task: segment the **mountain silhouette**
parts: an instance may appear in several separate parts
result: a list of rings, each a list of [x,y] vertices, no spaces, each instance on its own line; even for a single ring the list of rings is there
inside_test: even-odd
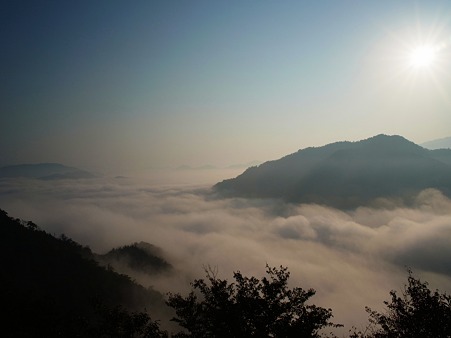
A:
[[[97,255],[97,259],[101,264],[113,266],[114,270],[130,275],[129,269],[137,272],[141,272],[150,275],[156,274],[171,270],[172,266],[162,257],[163,251],[159,248],[151,244],[144,242],[139,242],[113,249],[103,255]]]
[[[449,197],[451,193],[451,149],[428,150],[400,136],[390,136],[381,134],[358,142],[338,142],[315,148],[306,148],[277,160],[265,162],[259,166],[249,168],[242,174],[235,178],[226,180],[216,184],[213,188],[222,196],[230,197],[265,198],[280,198],[290,202],[305,203],[317,203],[342,208],[352,208],[370,204],[379,198],[397,198],[409,204],[418,192],[427,188],[437,188]]]
[[[451,149],[451,137],[447,137],[445,138],[437,139],[426,142],[421,144],[422,147],[429,149]]]
[[[114,328],[111,324],[120,323],[122,317],[129,324],[133,314],[146,309],[164,306],[163,295],[155,290],[137,284],[128,276],[116,273],[110,268],[105,268],[98,265],[91,250],[62,235],[59,239],[41,230],[36,224],[9,217],[7,213],[0,209],[0,254],[2,258],[0,298],[5,311],[2,317],[2,334],[6,337],[119,337],[126,336],[112,334],[123,328],[118,327]],[[111,314],[116,316],[110,320]]]
[[[0,178],[30,178],[46,180],[67,179],[73,179],[92,178],[96,177],[94,174],[74,167],[70,167],[57,163],[39,163],[37,164],[24,164],[5,166],[0,168]]]

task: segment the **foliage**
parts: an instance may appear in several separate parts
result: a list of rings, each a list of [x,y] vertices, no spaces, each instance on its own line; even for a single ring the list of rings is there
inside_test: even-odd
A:
[[[146,312],[134,312],[159,301],[163,303],[162,295],[153,290],[149,290],[135,283],[127,276],[118,274],[101,267],[92,259],[91,249],[80,245],[63,234],[59,239],[41,230],[33,223],[10,218],[5,211],[0,210],[0,255],[2,259],[0,297],[4,311],[0,319],[3,336],[8,337],[158,337],[166,334],[158,330],[158,323],[152,321]]]
[[[370,318],[370,325],[368,329],[369,333],[354,332],[351,338],[451,338],[451,296],[441,293],[437,290],[433,292],[428,287],[428,282],[422,282],[413,276],[409,269],[408,283],[400,297],[395,290],[390,292],[391,300],[383,302],[387,308],[386,313],[380,313],[367,308]]]
[[[145,312],[134,312],[130,313],[120,306],[116,306],[112,308],[105,307],[103,304],[96,304],[95,309],[99,319],[90,325],[92,326],[85,330],[82,336],[99,337],[122,337],[127,338],[131,337],[136,338],[163,338],[168,336],[167,332],[160,330],[158,322],[152,321],[149,315]]]
[[[139,243],[135,243],[110,250],[106,255],[98,255],[99,260],[114,266],[119,262],[125,263],[130,268],[133,270],[143,272],[151,275],[165,271],[169,271],[172,267],[169,263],[157,254],[157,248],[148,243],[143,242]]]
[[[148,305],[164,301],[161,294],[134,283],[129,277],[101,267],[92,259],[93,254],[89,248],[81,245],[64,235],[59,238],[50,235],[33,223],[11,218],[0,208],[0,254],[2,260],[0,297],[4,311],[0,319],[3,337],[130,337],[141,338],[168,337],[167,332],[160,330],[159,322],[152,320],[147,311],[137,311]],[[176,311],[173,320],[184,330],[173,337],[298,337],[315,338],[324,336],[324,329],[340,326],[331,322],[332,310],[308,304],[315,293],[314,289],[289,288],[288,283],[290,275],[286,267],[274,268],[267,266],[267,276],[260,279],[243,276],[239,271],[234,273],[234,283],[220,279],[212,269],[206,270],[207,278],[195,280],[192,284],[193,289],[185,298],[179,294],[170,294],[166,303]],[[385,302],[386,311],[382,313],[368,309],[370,323],[365,332],[351,332],[349,338],[451,338],[451,295],[428,289],[428,283],[415,278],[409,269],[407,284],[400,295],[395,291],[390,292],[390,300]]]
[[[282,266],[278,269],[267,266],[266,272],[269,278],[264,277],[260,280],[254,277],[245,277],[239,272],[234,273],[235,283],[229,283],[225,280],[219,279],[211,269],[207,273],[207,281],[202,279],[196,280],[192,283],[193,289],[187,297],[183,297],[179,294],[170,294],[167,304],[175,309],[176,317],[172,319],[187,331],[176,334],[177,337],[320,337],[320,329],[331,326],[339,326],[330,322],[332,310],[305,304],[315,293],[314,289],[304,290],[298,287],[288,289],[289,272]]]

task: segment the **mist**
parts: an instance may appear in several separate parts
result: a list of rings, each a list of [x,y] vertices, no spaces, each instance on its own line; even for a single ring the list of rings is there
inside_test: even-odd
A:
[[[401,290],[407,276],[406,267],[412,268],[415,275],[430,283],[431,288],[447,292],[451,291],[451,264],[449,260],[451,252],[451,201],[436,190],[425,190],[417,196],[413,207],[404,207],[395,201],[383,200],[378,208],[362,207],[349,212],[314,204],[290,204],[279,200],[234,198],[222,199],[211,190],[211,183],[184,184],[183,177],[157,184],[155,178],[103,178],[84,180],[41,181],[37,180],[0,180],[0,207],[12,216],[35,222],[44,230],[55,235],[65,234],[81,244],[89,246],[95,253],[104,253],[115,247],[145,241],[161,248],[166,259],[174,266],[174,273],[153,276],[133,276],[138,282],[162,292],[188,292],[192,279],[204,277],[205,266],[211,266],[218,270],[218,277],[230,279],[234,271],[258,277],[264,276],[265,266],[287,266],[291,274],[291,285],[314,289],[318,292],[311,301],[317,305],[333,309],[334,322],[345,324],[345,332],[352,326],[363,329],[367,322],[366,306],[381,310],[390,290]]]

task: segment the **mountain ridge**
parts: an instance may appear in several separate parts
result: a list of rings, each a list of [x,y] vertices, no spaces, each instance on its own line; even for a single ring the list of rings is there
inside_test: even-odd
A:
[[[48,162],[48,163],[21,164],[11,165],[0,167],[0,178],[28,178],[44,180],[73,179],[93,178],[97,176],[84,170],[78,168],[66,166],[59,163]]]
[[[449,196],[451,192],[451,150],[428,150],[398,135],[388,135],[380,134],[370,138],[355,142],[343,141],[328,144],[321,147],[309,147],[275,160],[266,162],[258,166],[249,168],[236,178],[225,180],[216,184],[213,189],[221,195],[227,197],[278,198],[297,203],[317,203],[342,208],[352,208],[370,204],[378,198],[400,198],[409,204],[414,194],[427,188],[436,188]]]
[[[128,275],[132,275],[134,273],[143,273],[147,275],[153,275],[170,271],[174,268],[172,266],[163,256],[163,250],[149,243],[141,241],[142,242],[122,246],[112,249],[105,254],[101,255],[96,255],[96,260],[104,266],[112,266],[115,270]]]
[[[102,337],[119,336],[112,333],[121,331],[121,322],[128,322],[138,311],[144,320],[148,312],[141,312],[150,307],[154,310],[164,309],[164,296],[160,292],[140,285],[127,276],[116,272],[109,268],[102,267],[96,262],[92,251],[63,235],[58,238],[42,230],[31,221],[26,222],[9,216],[6,211],[0,209],[0,253],[3,258],[0,276],[3,284],[0,293],[3,305],[7,311],[2,316],[2,333],[9,337]],[[108,318],[112,314],[116,314],[113,322]],[[113,325],[105,326],[106,320]]]
[[[436,149],[451,149],[451,137],[443,137],[445,138],[436,139],[425,142],[421,144],[420,145],[425,148],[433,150]]]

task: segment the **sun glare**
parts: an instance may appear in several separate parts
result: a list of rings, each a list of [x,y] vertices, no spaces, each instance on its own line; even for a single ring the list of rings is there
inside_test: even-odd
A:
[[[437,58],[437,50],[434,46],[428,45],[424,45],[422,46],[418,46],[411,51],[410,58],[410,65],[415,68],[424,68],[429,67],[433,65]]]

